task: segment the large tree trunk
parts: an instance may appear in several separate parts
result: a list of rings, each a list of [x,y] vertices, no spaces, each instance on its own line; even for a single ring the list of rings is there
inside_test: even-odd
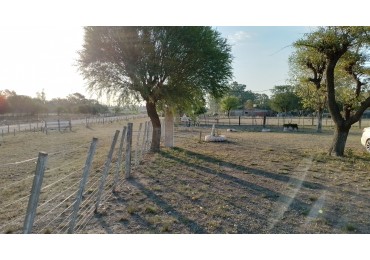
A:
[[[334,134],[334,136],[332,144],[329,150],[329,155],[331,155],[334,153],[335,156],[344,156],[344,152],[347,139],[350,128],[350,125],[349,127],[341,125],[337,126],[336,126]]]
[[[333,152],[335,156],[344,156],[344,151],[349,131],[351,125],[347,125],[340,112],[340,110],[336,101],[335,93],[334,72],[335,67],[338,60],[340,56],[338,56],[331,59],[328,59],[327,64],[326,71],[326,75],[328,107],[334,123],[335,127],[334,136],[332,144],[328,151],[330,156]]]
[[[149,116],[153,127],[152,140],[150,150],[152,152],[159,152],[160,150],[161,127],[161,123],[159,117],[159,116],[156,110],[156,104],[149,101],[146,102],[146,107],[148,115]]]

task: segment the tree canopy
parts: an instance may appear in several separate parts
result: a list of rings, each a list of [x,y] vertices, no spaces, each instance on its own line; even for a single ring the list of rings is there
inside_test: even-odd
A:
[[[326,59],[324,55],[319,53],[315,50],[304,46],[297,46],[296,51],[290,56],[289,61],[291,80],[295,87],[295,91],[300,98],[303,106],[303,108],[313,109],[316,113],[317,119],[317,132],[322,132],[322,121],[323,113],[327,103],[326,92],[324,81],[324,76],[326,63]]]
[[[278,112],[287,112],[292,110],[296,110],[300,109],[300,101],[299,97],[295,94],[294,89],[294,87],[289,85],[284,85],[282,86],[275,86],[273,90],[272,91],[273,94],[270,101],[270,105],[272,109]]]
[[[157,111],[158,106],[165,107],[188,107],[195,103],[202,104],[207,92],[216,97],[222,96],[228,90],[227,81],[232,77],[231,61],[232,63],[231,49],[226,40],[221,37],[220,33],[210,27],[85,27],[85,35],[83,48],[80,53],[79,66],[82,73],[89,83],[89,88],[97,92],[117,95],[121,101],[127,103],[145,101],[148,114],[153,126],[152,151],[159,151],[160,131],[160,123]]]
[[[363,27],[359,26],[355,27],[348,26],[338,27],[335,26],[331,27],[320,27],[315,31],[306,35],[301,39],[293,43],[297,47],[305,47],[313,50],[325,58],[325,73],[324,73],[328,104],[328,107],[336,127],[332,144],[329,150],[330,155],[333,151],[338,156],[343,156],[348,133],[352,125],[360,119],[363,113],[370,105],[370,98],[367,92],[367,88],[369,72],[368,64],[369,58],[367,54],[370,46],[370,27]],[[346,80],[339,80],[341,74],[336,72],[340,67],[345,74],[351,77],[352,82],[348,84]],[[340,95],[343,102],[339,102]]]

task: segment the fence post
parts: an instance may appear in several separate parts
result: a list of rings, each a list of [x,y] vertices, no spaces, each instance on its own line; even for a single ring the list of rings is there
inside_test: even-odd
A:
[[[24,223],[23,232],[25,234],[30,234],[32,230],[33,223],[35,218],[38,201],[42,183],[47,160],[48,154],[43,152],[39,152],[38,159],[36,167],[35,176],[33,182],[31,193],[28,203],[27,211]]]
[[[83,172],[83,176],[80,182],[79,188],[73,208],[73,212],[71,218],[71,220],[69,226],[68,233],[71,234],[75,231],[74,230],[77,214],[82,200],[82,197],[84,190],[89,174],[92,163],[96,148],[98,140],[97,138],[93,138],[88,153]]]
[[[128,123],[126,139],[126,143],[125,160],[125,178],[128,179],[130,178],[131,174],[131,157],[132,139],[132,135],[133,123]]]
[[[69,121],[69,126],[71,132],[72,130],[71,118]]]
[[[120,132],[119,130],[116,130],[111,146],[107,159],[104,166],[103,174],[101,180],[100,186],[98,192],[97,199],[94,212],[97,213],[98,211],[98,207],[100,203],[101,197],[106,179],[112,159],[112,157],[117,140]]]
[[[127,126],[123,127],[121,138],[120,145],[118,153],[118,160],[117,160],[115,176],[114,180],[113,189],[112,187],[113,192],[116,192],[116,187],[119,180],[119,175],[122,162],[122,159],[123,147],[126,136],[126,134]]]
[[[9,127],[10,127],[8,124],[8,135],[10,131]]]
[[[142,127],[142,123],[140,123],[138,133],[136,142],[135,155],[135,166],[137,166],[138,162],[138,155],[140,136]]]
[[[147,120],[144,124],[144,129],[142,142],[141,146],[141,150],[140,159],[142,158],[143,152],[145,150],[145,146],[147,137],[148,126],[148,122]]]
[[[151,140],[150,137],[152,133],[152,128],[153,128],[150,120],[148,123],[148,130],[146,134],[146,145],[145,149],[147,152],[150,148],[150,144]]]
[[[48,133],[47,122],[45,120],[45,132],[47,136]]]

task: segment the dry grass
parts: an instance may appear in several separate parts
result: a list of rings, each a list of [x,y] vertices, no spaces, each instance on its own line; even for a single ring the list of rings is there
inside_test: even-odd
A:
[[[326,151],[332,139],[332,130],[328,128],[321,134],[316,134],[312,128],[306,127],[298,132],[283,132],[278,128],[272,128],[272,132],[260,132],[260,126],[239,127],[237,132],[228,132],[224,129],[219,129],[219,133],[227,135],[228,141],[224,143],[207,143],[199,140],[199,129],[203,135],[210,133],[210,128],[199,128],[192,131],[181,129],[176,133],[176,148],[163,148],[160,154],[147,154],[143,163],[134,169],[132,179],[121,183],[116,193],[106,202],[101,210],[80,233],[262,233],[370,233],[370,224],[368,220],[370,213],[370,178],[369,171],[370,157],[360,145],[360,129],[353,128],[347,142],[346,157],[338,158],[327,156]],[[97,126],[92,129],[77,129],[72,133],[57,133],[47,136],[41,134],[34,139],[35,134],[26,134],[22,137],[7,140],[0,148],[1,163],[21,158],[32,158],[39,150],[54,151],[56,147],[77,147],[88,143],[93,136],[101,138],[103,160],[115,130],[125,123],[103,126]],[[2,171],[5,186],[23,178],[25,173],[32,174],[26,166],[24,170]],[[0,195],[13,200],[18,196],[28,195],[31,183],[26,180],[27,185],[17,187],[16,190],[23,190],[20,195],[12,189]],[[85,152],[77,150],[73,154],[67,153],[58,159],[53,165],[64,164],[72,158],[84,160],[86,156]],[[6,223],[25,212],[25,206],[21,206],[11,214],[1,210],[0,223]],[[67,171],[54,170],[59,176],[70,172],[80,164],[66,166]],[[8,233],[14,232],[11,225],[1,232]],[[53,233],[53,229],[47,229],[45,233]],[[50,174],[51,180],[55,174]],[[70,185],[72,181],[65,183]]]
[[[228,143],[213,143],[199,142],[199,132],[179,131],[176,140],[177,148],[163,148],[161,153],[148,155],[143,165],[135,171],[135,177],[121,186],[120,191],[108,203],[111,210],[103,217],[99,217],[82,233],[251,233],[370,233],[370,225],[368,218],[370,211],[370,180],[369,169],[370,155],[365,152],[359,141],[361,130],[353,129],[348,140],[345,158],[337,158],[325,155],[331,141],[332,131],[328,128],[321,135],[308,128],[300,132],[282,132],[278,129],[266,133],[251,131],[246,127],[239,132],[231,133],[221,129],[220,133],[228,135]]]

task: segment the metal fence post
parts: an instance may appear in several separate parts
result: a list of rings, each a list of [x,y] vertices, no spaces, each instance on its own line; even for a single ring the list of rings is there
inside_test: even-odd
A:
[[[123,129],[121,137],[120,145],[118,155],[118,160],[117,160],[115,176],[114,180],[113,189],[112,187],[113,192],[116,192],[116,187],[119,180],[119,175],[122,162],[122,159],[123,147],[126,136],[126,132],[127,128],[126,125]]]
[[[33,223],[36,215],[36,211],[40,192],[46,165],[48,154],[43,152],[39,152],[38,159],[36,167],[35,176],[33,182],[31,193],[28,203],[27,211],[24,223],[23,232],[25,234],[30,234],[32,230]]]
[[[132,139],[132,135],[133,123],[128,123],[127,130],[126,141],[125,164],[125,177],[126,179],[130,178],[131,174],[131,157]]]
[[[93,139],[90,146],[87,158],[85,164],[83,172],[83,176],[80,182],[80,184],[79,188],[73,208],[73,211],[71,219],[69,226],[68,233],[71,234],[75,231],[74,230],[77,214],[82,200],[82,197],[84,190],[89,174],[92,163],[96,148],[98,140],[97,138],[93,138]]]
[[[147,137],[148,126],[148,122],[147,120],[144,124],[144,129],[142,142],[141,146],[140,161],[143,155],[143,151],[145,150],[145,146]]]
[[[142,123],[140,123],[138,133],[136,142],[135,155],[135,166],[139,165],[138,164],[138,160],[139,144],[140,138],[142,126]]]
[[[101,198],[105,182],[106,178],[108,174],[109,168],[111,163],[114,150],[116,144],[120,131],[118,130],[116,130],[111,146],[107,159],[104,166],[103,174],[101,180],[100,186],[98,192],[97,199],[94,212],[97,213]]]

